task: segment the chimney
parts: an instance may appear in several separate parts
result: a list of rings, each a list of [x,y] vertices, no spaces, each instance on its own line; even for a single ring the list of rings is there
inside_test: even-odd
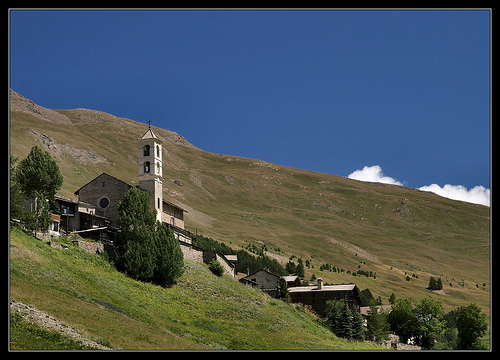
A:
[[[318,290],[322,290],[323,288],[323,282],[322,278],[318,278],[317,281],[317,288]]]

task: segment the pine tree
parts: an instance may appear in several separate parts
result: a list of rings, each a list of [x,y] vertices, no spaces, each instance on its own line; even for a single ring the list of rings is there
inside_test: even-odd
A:
[[[115,249],[116,261],[119,268],[133,278],[144,281],[149,281],[153,276],[156,265],[156,251],[154,238],[154,234],[156,219],[155,211],[152,211],[149,206],[149,197],[148,193],[133,187],[127,193],[124,198],[118,205],[120,217],[118,224],[121,231],[116,235],[116,244]]]
[[[52,204],[56,193],[61,187],[63,183],[63,177],[57,164],[48,152],[35,145],[31,148],[30,152],[26,158],[21,160],[17,168],[16,175],[16,179],[21,192],[28,198],[34,198],[35,194],[40,194]]]
[[[302,278],[305,276],[304,271],[304,267],[302,263],[299,263],[296,268],[296,275]]]
[[[344,302],[344,303],[340,311],[339,318],[338,331],[337,336],[345,338],[350,339],[353,337],[353,329],[352,314],[347,302]]]
[[[157,222],[157,230],[154,237],[156,250],[156,268],[154,272],[154,275],[156,282],[162,285],[170,286],[174,284],[176,279],[182,275],[184,271],[184,267],[183,254],[178,241],[175,237],[173,232],[164,224]]]
[[[363,341],[365,338],[365,329],[363,317],[362,317],[361,313],[359,313],[355,307],[351,307],[352,329],[352,338],[355,340],[359,341]]]
[[[431,277],[430,278],[428,288],[430,290],[436,290],[437,282],[435,278]]]
[[[443,286],[441,278],[439,278],[436,283],[436,290],[442,290],[443,288]]]
[[[389,303],[392,305],[394,305],[396,300],[396,297],[394,293],[392,293],[389,299]]]
[[[340,336],[341,311],[343,307],[343,301],[335,300],[331,300],[326,302],[326,324],[335,335]]]

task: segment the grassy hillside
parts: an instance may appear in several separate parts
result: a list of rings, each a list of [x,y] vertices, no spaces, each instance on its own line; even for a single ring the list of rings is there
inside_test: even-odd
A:
[[[369,287],[375,297],[381,296],[385,304],[391,293],[416,300],[429,295],[442,298],[446,312],[454,307],[475,302],[489,315],[490,273],[490,215],[488,207],[448,199],[406,187],[361,182],[338,176],[290,168],[257,160],[207,152],[197,148],[179,135],[167,130],[154,128],[155,133],[163,140],[163,174],[164,198],[190,210],[185,219],[187,229],[224,242],[236,249],[252,244],[258,247],[266,246],[269,255],[284,263],[293,255],[312,262],[311,268],[306,268],[306,279],[314,274],[330,283],[355,282],[362,289]],[[147,129],[147,125],[101,112],[83,109],[45,110],[14,92],[11,96],[11,153],[24,158],[34,143],[44,143],[59,164],[65,180],[61,193],[72,197],[74,191],[103,171],[131,183],[137,183],[137,140]],[[433,293],[425,289],[430,276],[443,278],[444,290]],[[319,270],[324,262],[346,270],[341,274]],[[376,273],[376,277],[352,276],[357,269]]]
[[[13,227],[10,242],[10,295],[12,299],[29,304],[76,329],[86,333],[89,337],[116,349],[378,349],[374,344],[353,342],[337,338],[313,318],[298,307],[271,298],[258,290],[243,285],[226,275],[220,278],[212,274],[205,265],[186,261],[186,271],[174,287],[166,288],[133,280],[118,272],[105,260],[97,255],[87,253],[77,248],[62,250],[52,248]],[[26,338],[23,332],[16,332],[14,327],[15,348],[59,347],[59,338],[50,335],[48,344],[34,337]],[[77,347],[77,344],[65,343],[64,346]],[[15,316],[16,327],[20,320]]]

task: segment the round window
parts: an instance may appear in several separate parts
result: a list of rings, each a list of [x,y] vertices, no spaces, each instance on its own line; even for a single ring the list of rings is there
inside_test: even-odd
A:
[[[101,198],[99,202],[100,207],[104,209],[108,207],[109,205],[109,199],[105,197],[103,198]]]

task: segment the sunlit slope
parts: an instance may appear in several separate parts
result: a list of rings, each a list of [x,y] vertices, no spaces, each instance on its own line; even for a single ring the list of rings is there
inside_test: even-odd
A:
[[[381,296],[385,304],[390,294],[415,299],[430,295],[442,298],[446,308],[476,302],[489,313],[490,257],[490,220],[488,207],[448,199],[406,187],[361,182],[338,176],[290,168],[253,159],[210,153],[197,148],[176,133],[153,127],[154,131],[163,141],[163,177],[164,197],[188,210],[185,220],[187,229],[225,242],[236,249],[252,244],[260,248],[265,245],[268,253],[284,263],[293,255],[311,263],[311,267],[306,269],[306,280],[313,274],[331,283],[356,282],[362,289],[368,287],[375,296]],[[11,113],[11,151],[14,156],[25,157],[33,144],[45,141],[59,164],[65,180],[61,192],[67,196],[103,171],[131,183],[137,183],[137,139],[148,129],[145,124],[96,111],[81,109],[51,111],[48,115],[38,105],[21,106],[30,100],[22,98]],[[443,278],[444,290],[438,294],[425,290],[430,276]],[[322,263],[329,263],[346,271],[339,273],[319,270]],[[376,273],[376,277],[352,276],[358,269]]]

